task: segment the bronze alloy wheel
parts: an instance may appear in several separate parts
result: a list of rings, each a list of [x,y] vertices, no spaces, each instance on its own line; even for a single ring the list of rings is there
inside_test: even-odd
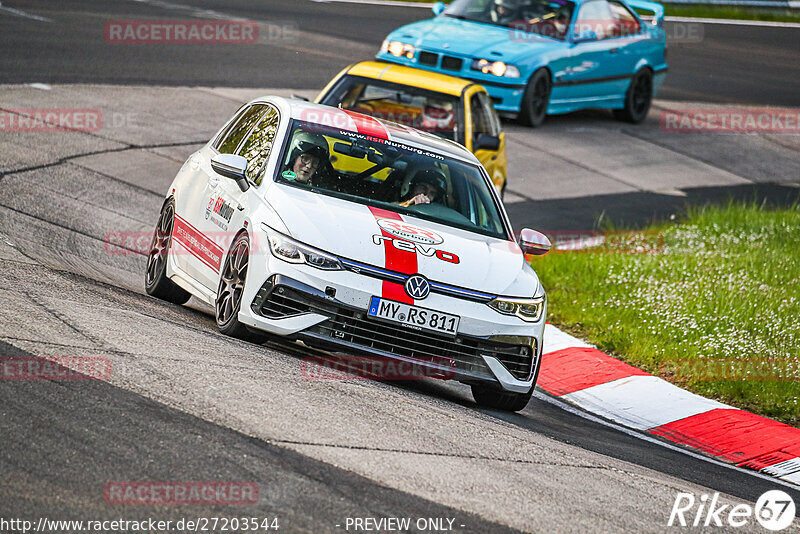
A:
[[[227,256],[222,270],[215,307],[217,324],[222,333],[236,337],[247,337],[248,332],[245,326],[238,322],[238,314],[241,308],[243,294],[250,256],[250,247],[249,236],[245,233],[241,233],[235,240]]]

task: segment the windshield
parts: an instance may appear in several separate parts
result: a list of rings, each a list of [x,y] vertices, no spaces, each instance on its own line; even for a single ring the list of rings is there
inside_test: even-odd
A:
[[[458,97],[398,84],[354,76],[344,76],[332,91],[328,93],[321,103],[328,105],[358,112],[406,125],[435,134],[441,137],[463,143],[462,137],[460,101]]]
[[[291,126],[290,138],[284,149],[276,179],[279,183],[308,189],[313,192],[415,216],[420,218],[502,239],[509,239],[499,207],[491,193],[491,186],[478,166],[396,142],[295,119]]]
[[[512,39],[524,39],[527,34],[534,34],[561,40],[566,38],[567,33],[574,9],[574,3],[568,0],[456,0],[445,10],[444,14],[451,17],[511,28],[513,32]]]

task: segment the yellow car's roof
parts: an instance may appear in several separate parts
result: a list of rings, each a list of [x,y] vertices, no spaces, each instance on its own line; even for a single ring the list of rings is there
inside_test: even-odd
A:
[[[465,87],[474,84],[469,81],[446,75],[394,64],[372,61],[365,61],[356,64],[349,69],[347,74],[417,87],[460,97]]]

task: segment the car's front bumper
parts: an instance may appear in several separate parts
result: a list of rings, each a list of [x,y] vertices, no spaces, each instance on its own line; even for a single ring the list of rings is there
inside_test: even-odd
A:
[[[349,271],[323,271],[306,266],[291,265],[268,255],[269,269],[262,270],[252,261],[246,286],[239,321],[253,328],[289,337],[326,350],[356,355],[361,354],[384,357],[425,367],[445,377],[467,382],[495,382],[505,390],[522,393],[531,390],[541,354],[541,342],[544,329],[544,313],[539,323],[526,323],[515,317],[503,316],[482,303],[468,301],[444,295],[432,294],[425,302],[424,307],[455,313],[461,317],[458,335],[454,338],[430,332],[414,330],[366,316],[370,298],[381,293],[381,281]]]

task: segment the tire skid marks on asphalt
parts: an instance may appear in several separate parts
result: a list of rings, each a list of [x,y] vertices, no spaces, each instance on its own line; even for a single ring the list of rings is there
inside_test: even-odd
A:
[[[694,394],[607,355],[551,325],[546,325],[541,371],[538,386],[551,395],[599,416],[632,429],[644,432],[698,451],[735,466],[751,469],[800,485],[800,429]]]

